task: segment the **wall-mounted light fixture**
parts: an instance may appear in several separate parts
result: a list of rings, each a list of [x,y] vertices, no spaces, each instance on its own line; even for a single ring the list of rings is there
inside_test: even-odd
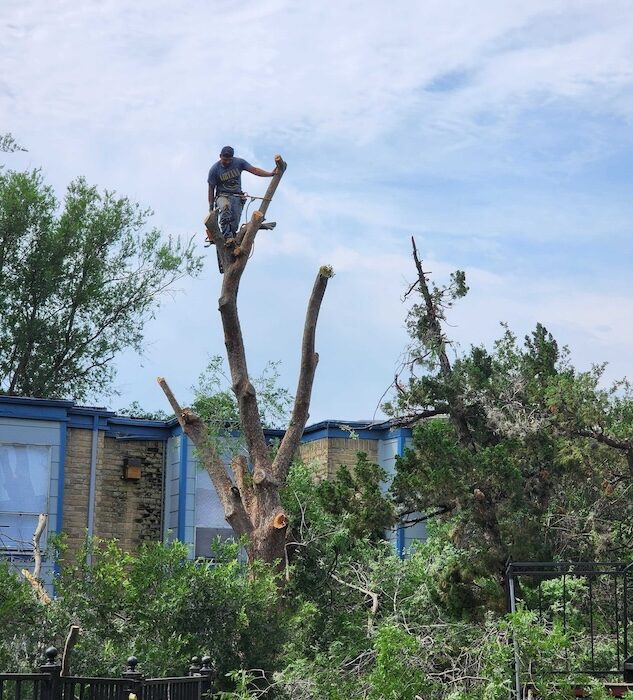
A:
[[[124,457],[122,479],[132,481],[138,481],[141,477],[141,469],[143,462],[142,458],[134,457]]]

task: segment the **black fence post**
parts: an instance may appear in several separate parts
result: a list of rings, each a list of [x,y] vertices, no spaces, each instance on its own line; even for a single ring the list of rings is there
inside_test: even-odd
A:
[[[211,657],[207,655],[202,657],[202,664],[199,673],[202,678],[201,687],[201,692],[203,696],[211,695],[212,686],[215,679],[215,672],[211,664]]]
[[[195,676],[200,675],[200,669],[201,671],[200,662],[200,657],[194,656],[191,660],[191,664],[189,668],[189,676]]]
[[[142,700],[143,681],[144,677],[142,673],[136,670],[138,663],[138,659],[134,656],[130,656],[127,660],[126,670],[122,673],[122,677],[128,681],[125,685],[124,688],[123,700]],[[130,697],[132,695],[135,697]]]
[[[52,646],[46,649],[45,654],[47,661],[39,667],[40,673],[47,674],[48,678],[42,681],[41,696],[41,700],[61,700],[61,685],[60,680],[61,668],[61,664],[57,662],[58,650]]]

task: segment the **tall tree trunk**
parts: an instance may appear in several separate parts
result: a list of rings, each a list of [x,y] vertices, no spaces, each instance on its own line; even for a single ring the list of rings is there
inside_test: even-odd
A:
[[[183,431],[196,446],[199,458],[209,474],[223,506],[225,518],[238,536],[248,536],[248,559],[280,564],[283,568],[288,520],[280,500],[280,490],[284,485],[292,458],[298,446],[309,415],[309,404],[318,358],[315,348],[316,325],[321,304],[329,278],[334,274],[329,266],[322,267],[317,274],[309,300],[305,319],[300,368],[293,410],[289,425],[273,461],[264,433],[255,389],[249,377],[245,350],[237,306],[239,283],[250,256],[256,236],[271,200],[286,169],[286,164],[280,156],[275,156],[276,170],[260,208],[254,212],[248,225],[239,232],[233,252],[226,248],[218,224],[217,211],[212,212],[206,224],[216,245],[224,271],[219,305],[233,390],[237,400],[241,428],[249,457],[250,471],[245,458],[239,455],[233,459],[231,471],[227,470],[203,421],[188,408],[181,408],[164,379],[158,380],[178,419]]]

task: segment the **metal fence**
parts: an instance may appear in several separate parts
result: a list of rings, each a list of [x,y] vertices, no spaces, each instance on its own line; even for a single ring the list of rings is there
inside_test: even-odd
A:
[[[525,659],[518,641],[514,643],[514,674],[516,694],[529,679],[532,671],[571,679],[583,674],[614,682],[623,678],[627,681],[632,680],[628,668],[631,663],[629,638],[633,565],[625,562],[510,562],[506,571],[508,610],[513,612],[522,607],[537,613],[540,624],[561,630],[567,640],[564,656],[547,659],[547,668],[534,669],[529,659]]]
[[[51,646],[46,652],[47,661],[39,669],[39,673],[24,674],[8,673],[0,674],[0,700],[199,700],[211,694],[214,673],[210,663],[210,657],[194,657],[187,676],[167,678],[146,678],[137,668],[138,661],[134,656],[127,659],[127,667],[120,678],[109,678],[61,676],[61,665],[57,662],[58,650]]]

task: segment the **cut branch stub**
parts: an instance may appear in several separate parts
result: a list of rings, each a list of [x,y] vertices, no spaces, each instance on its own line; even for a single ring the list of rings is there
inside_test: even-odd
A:
[[[266,212],[279,183],[287,168],[287,164],[283,159],[281,155],[275,155],[275,163],[276,171],[270,182],[259,210],[264,217]]]
[[[278,530],[287,527],[288,523],[288,518],[284,512],[279,512],[274,516],[273,521],[273,528]]]

